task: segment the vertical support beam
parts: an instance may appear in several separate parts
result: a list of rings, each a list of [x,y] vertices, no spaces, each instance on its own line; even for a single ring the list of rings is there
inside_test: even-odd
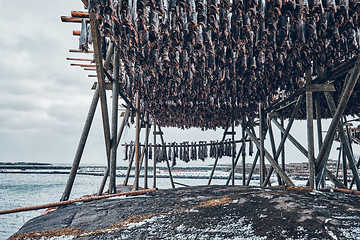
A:
[[[347,189],[347,176],[348,178],[347,173],[347,161],[345,151],[343,151],[342,158],[343,163],[342,168],[343,166],[343,183],[346,187]]]
[[[354,67],[351,72],[350,78],[349,78],[347,83],[344,87],[343,93],[340,98],[338,106],[332,120],[320,151],[316,163],[316,170],[317,174],[316,181],[318,185],[323,176],[327,160],[327,153],[332,144],[334,133],[335,135],[336,128],[345,110],[345,108],[349,100],[355,86],[358,80],[360,73],[360,58],[358,57]],[[358,190],[360,187],[360,185],[358,185]]]
[[[235,185],[235,160],[234,151],[232,151],[232,170],[231,168],[232,174],[232,185]],[[232,145],[233,149],[231,150],[234,150],[235,146],[235,141],[234,137],[235,131],[234,120],[232,123]]]
[[[265,159],[264,138],[265,140],[264,133],[264,119],[263,104],[261,101],[259,104],[259,130],[260,142],[259,146],[260,154],[260,185],[262,186],[264,185],[265,177]]]
[[[322,133],[321,113],[320,98],[320,96],[321,92],[317,92],[315,95],[315,104],[316,116],[317,126],[318,144],[319,149],[320,151],[323,142]],[[322,181],[322,188],[325,188],[325,178],[323,178]]]
[[[136,130],[135,149],[135,179],[133,189],[133,191],[137,191],[139,188],[139,172],[140,154],[140,127],[141,129],[140,122],[140,103],[139,92],[137,92],[136,95]]]
[[[145,146],[145,158],[144,175],[144,188],[147,189],[148,189],[148,144],[150,128],[149,118],[149,114],[147,111],[146,116],[146,129]]]
[[[96,17],[94,12],[90,11],[89,15],[91,28],[91,32],[93,41],[93,46],[95,59],[97,76],[99,89],[99,94],[101,106],[102,117],[104,133],[105,143],[107,157],[108,169],[110,166],[110,134],[109,119],[107,105],[104,76],[104,71],[102,62],[101,43],[101,38]],[[90,0],[90,5],[92,5],[95,0]],[[104,177],[106,182],[107,177],[106,173]]]
[[[314,188],[315,171],[314,160],[314,143],[313,122],[313,103],[312,92],[307,91],[306,94],[306,100],[307,120],[307,134],[308,146],[309,176],[309,184],[310,188]]]
[[[118,106],[119,84],[119,71],[120,67],[119,60],[119,52],[118,47],[115,52],[114,59],[114,74],[113,78],[114,80],[112,84],[113,85],[112,112],[112,117],[111,140],[110,163],[110,176],[109,193],[112,194],[116,193],[116,171],[117,149],[117,137],[118,115]]]
[[[86,143],[87,139],[91,126],[95,113],[99,98],[99,88],[97,87],[94,93],[94,94],[88,113],[82,132],[73,163],[67,182],[65,189],[61,198],[60,201],[64,201],[68,200],[70,195],[71,191],[75,178],[79,165],[81,159]]]
[[[156,124],[154,120],[153,130],[154,128],[153,135],[154,139],[153,144],[154,149],[153,152],[153,188],[156,189],[156,165],[155,156],[156,152],[155,154],[156,144]]]
[[[245,133],[245,129],[244,124],[243,126],[245,120],[243,118],[242,126],[241,124],[242,130],[242,136],[243,144],[244,148],[242,148],[242,182],[243,186],[245,186],[246,176],[246,165],[245,161],[246,157],[245,148],[245,137],[246,139]]]
[[[171,171],[170,165],[168,160],[166,157],[167,170],[168,168],[169,176],[172,188],[174,189],[175,187]],[[164,146],[165,142],[162,134],[160,134],[161,141]],[[160,126],[158,125],[159,132],[162,132]]]
[[[284,146],[281,152],[281,160],[282,168],[285,173],[286,170],[286,165],[285,150],[285,144],[284,142]],[[281,122],[281,126],[284,127],[284,117],[282,113],[280,118]],[[281,139],[282,139],[284,135],[281,131]],[[282,183],[283,185],[283,182]]]

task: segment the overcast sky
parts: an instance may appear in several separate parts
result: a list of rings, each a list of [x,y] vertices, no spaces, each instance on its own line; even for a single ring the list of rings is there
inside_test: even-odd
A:
[[[6,1],[0,0],[0,161],[5,162],[9,161],[13,162],[22,161],[72,164],[73,159],[92,96],[91,86],[96,79],[87,77],[91,72],[85,71],[79,67],[72,67],[65,57],[84,57],[91,58],[91,55],[69,53],[69,49],[76,49],[78,45],[78,37],[72,35],[72,30],[80,30],[80,24],[74,23],[62,23],[60,19],[61,15],[70,16],[71,10],[83,10],[83,6],[80,0],[75,1],[65,0],[35,0],[31,1],[19,0]],[[106,164],[100,112],[97,111],[81,164]],[[222,130],[204,132],[198,129],[184,131],[175,129],[164,129],[166,142],[179,141],[220,140],[222,136]],[[302,121],[296,123],[292,133],[306,146],[306,123]],[[288,160],[292,162],[302,162],[307,160],[288,142],[286,151]],[[123,140],[128,142],[134,138],[134,126],[126,130]],[[118,165],[127,165],[123,160],[123,148],[120,148]],[[214,159],[209,159],[203,164],[212,164]],[[332,156],[336,158],[338,153],[333,152]],[[219,163],[230,163],[227,159]],[[237,130],[239,140],[241,130]],[[278,143],[280,134],[276,134]],[[190,164],[202,164],[198,162]]]

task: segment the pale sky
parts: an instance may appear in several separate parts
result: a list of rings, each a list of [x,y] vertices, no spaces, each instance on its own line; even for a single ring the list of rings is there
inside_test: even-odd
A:
[[[72,35],[72,30],[80,30],[80,24],[74,23],[62,23],[60,19],[61,15],[70,16],[71,10],[83,10],[83,6],[80,0],[75,1],[65,0],[35,0],[31,1],[19,0],[6,1],[0,0],[0,162],[14,162],[21,161],[71,164],[73,159],[93,93],[90,89],[96,78],[88,78],[87,75],[93,73],[78,67],[72,67],[65,57],[78,57],[91,58],[91,55],[69,53],[68,49],[76,49],[78,45],[78,37]],[[106,164],[100,112],[98,108],[81,164]],[[166,142],[172,142],[212,140],[220,140],[223,132],[220,128],[216,131],[210,130],[205,132],[198,129],[187,130],[169,129],[164,129]],[[295,123],[291,132],[306,148],[306,121],[300,121]],[[286,148],[287,162],[303,162],[307,160],[287,141]],[[135,139],[134,126],[127,130],[122,142]],[[185,166],[211,164],[215,161],[209,158],[204,164],[200,161],[180,165]],[[123,160],[123,147],[118,150],[119,160],[117,165],[128,165]],[[237,128],[237,139],[241,138],[241,129]],[[229,159],[222,159],[219,164],[230,163]],[[330,157],[337,158],[337,151],[333,151]],[[279,134],[275,134],[276,142],[280,141]],[[151,134],[150,142],[154,141]],[[247,157],[247,162],[253,161]]]

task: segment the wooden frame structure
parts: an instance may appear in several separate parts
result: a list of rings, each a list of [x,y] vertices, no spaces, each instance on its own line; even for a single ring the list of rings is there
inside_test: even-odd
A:
[[[245,151],[243,147],[238,150],[237,154],[233,154],[230,174],[226,184],[235,184],[235,168],[242,154],[242,185],[249,185],[256,165],[259,159],[260,169],[260,186],[270,186],[270,178],[275,170],[279,185],[295,186],[285,170],[285,143],[288,139],[308,160],[309,168],[308,187],[319,189],[323,186],[325,178],[329,179],[338,188],[352,188],[354,182],[358,191],[360,188],[359,161],[355,160],[348,134],[344,130],[344,123],[342,119],[345,110],[360,74],[360,58],[357,56],[336,67],[330,71],[321,73],[318,78],[312,79],[310,67],[306,71],[306,85],[285,98],[269,103],[260,101],[258,114],[254,116],[248,116],[241,121],[242,136],[239,141],[243,143],[252,141],[257,149],[250,173],[246,177],[245,166]],[[128,99],[123,92],[124,83],[119,78],[122,74],[122,69],[119,57],[119,51],[112,39],[107,46],[106,55],[103,57],[102,40],[99,29],[99,24],[93,12],[73,12],[71,17],[61,17],[63,22],[90,24],[93,49],[69,50],[73,52],[94,53],[94,59],[66,58],[72,61],[87,61],[94,62],[94,64],[70,64],[74,66],[79,66],[87,70],[96,70],[97,84],[94,84],[94,94],[82,133],[71,171],[61,201],[68,201],[71,191],[99,99],[101,107],[104,137],[107,157],[107,169],[97,195],[102,195],[109,176],[109,193],[116,193],[116,172],[117,150],[123,131],[130,114],[136,114],[136,123],[135,150],[130,158],[127,175],[123,184],[127,186],[132,165],[135,158],[135,181],[133,185],[133,190],[139,190],[139,174],[144,159],[145,179],[143,188],[148,188],[148,157],[149,137],[151,126],[153,124],[153,144],[156,144],[156,136],[160,136],[161,144],[165,145],[162,129],[151,121],[151,116],[141,108],[139,94],[133,99]],[[326,168],[327,162],[336,131],[339,132],[343,154],[343,182]],[[301,145],[290,133],[292,127],[300,108],[305,101],[306,105],[308,149]],[[324,95],[333,119],[323,140],[322,136],[323,130],[321,120],[320,99]],[[126,102],[126,111],[118,130],[118,99],[117,95]],[[335,91],[334,83],[342,81],[345,77],[338,103],[335,103],[331,93]],[[232,135],[232,142],[236,143],[234,122],[230,122],[223,135],[222,141],[224,141],[227,135]],[[319,154],[315,157],[314,144],[314,114],[316,117]],[[106,94],[106,90],[111,90],[113,95],[110,119]],[[281,136],[281,142],[276,146],[274,139],[273,126],[279,129]],[[349,186],[346,178],[347,162],[353,174],[352,182]],[[140,131],[143,126],[146,130],[143,150],[141,150],[140,137]],[[211,183],[219,159],[217,155],[208,182]],[[176,188],[172,177],[169,162],[166,161],[172,188]],[[156,164],[154,160],[153,188],[156,188]],[[266,135],[270,141],[272,149],[266,149],[265,145]],[[285,112],[290,112],[287,126],[284,125]],[[74,35],[83,37],[83,27],[81,32],[74,30]],[[265,164],[266,159],[272,166],[267,169]],[[88,2],[84,0],[84,6],[88,7]],[[108,71],[111,64],[113,71]]]

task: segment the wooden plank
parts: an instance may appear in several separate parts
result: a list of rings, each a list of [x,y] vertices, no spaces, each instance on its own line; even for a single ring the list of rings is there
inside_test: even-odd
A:
[[[81,32],[82,31],[77,30],[73,30],[73,35],[76,36],[80,36]]]
[[[66,58],[67,60],[76,61],[93,61],[93,59],[89,59],[75,58]]]
[[[92,64],[69,64],[72,66],[77,66],[89,68],[90,67],[96,67],[96,65]]]
[[[87,18],[89,17],[89,13],[88,12],[80,11],[71,11],[71,16],[75,18]],[[83,2],[85,1],[86,2],[85,0]]]
[[[305,87],[306,91],[309,92],[334,92],[336,91],[334,85],[332,84],[307,84]]]
[[[69,52],[74,53],[94,53],[94,51],[93,50],[83,51],[82,51],[78,49],[69,49]]]
[[[82,18],[76,18],[69,16],[61,16],[61,21],[64,22],[76,23],[80,23],[82,22]],[[90,19],[88,18],[86,18],[86,22],[89,23],[90,21]]]

